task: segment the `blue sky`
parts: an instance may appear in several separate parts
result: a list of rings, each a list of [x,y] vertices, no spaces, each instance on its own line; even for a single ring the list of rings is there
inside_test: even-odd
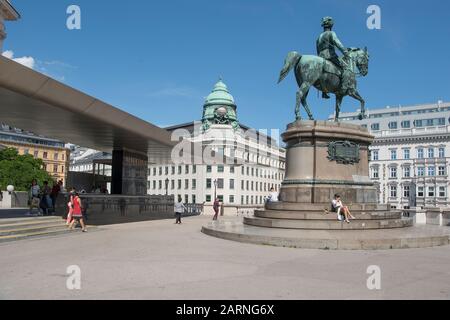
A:
[[[293,118],[296,84],[292,74],[280,85],[276,84],[286,54],[293,50],[306,54],[315,54],[315,41],[321,31],[320,19],[328,14],[336,19],[335,30],[345,46],[368,47],[371,55],[369,77],[359,79],[359,88],[369,107],[394,106],[435,102],[439,100],[450,101],[450,2],[446,0],[413,1],[399,0],[314,0],[226,0],[157,1],[131,0],[123,2],[104,0],[44,0],[36,1],[14,0],[13,3],[23,16],[19,22],[7,24],[8,37],[3,50],[12,50],[16,57],[31,56],[36,60],[35,68],[135,115],[158,125],[176,124],[201,118],[203,101],[221,75],[238,103],[238,117],[242,123],[257,128],[284,128]],[[324,119],[333,112],[334,99],[326,101],[317,98],[317,92],[313,89],[308,100],[317,119]],[[82,12],[82,30],[69,31],[66,27],[66,9],[71,4],[80,5]],[[372,4],[380,5],[382,15],[382,30],[370,30],[366,27],[367,7]],[[345,98],[343,111],[354,111],[359,106],[350,98]]]

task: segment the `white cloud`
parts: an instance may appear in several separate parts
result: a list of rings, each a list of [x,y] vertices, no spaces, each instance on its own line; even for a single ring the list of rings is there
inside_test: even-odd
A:
[[[14,58],[14,52],[10,50],[3,52],[3,54],[2,55],[7,58],[17,62],[29,68],[34,69],[36,62],[35,64],[35,60],[33,57],[27,56],[16,58]]]

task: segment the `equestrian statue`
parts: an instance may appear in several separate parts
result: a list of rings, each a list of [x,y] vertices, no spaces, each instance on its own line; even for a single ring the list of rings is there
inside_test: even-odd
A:
[[[367,48],[362,49],[356,48],[345,48],[333,30],[334,22],[331,17],[326,17],[322,19],[322,26],[325,30],[319,37],[317,41],[317,52],[318,56],[310,55],[302,55],[297,52],[290,52],[287,56],[283,70],[282,69],[278,83],[282,82],[293,68],[299,88],[297,95],[295,113],[297,121],[301,119],[300,104],[304,107],[310,120],[315,120],[307,102],[307,96],[312,86],[322,92],[323,99],[329,99],[329,93],[335,94],[336,98],[336,103],[335,122],[339,121],[340,110],[343,98],[348,95],[361,102],[361,111],[359,117],[361,119],[365,118],[365,102],[358,92],[356,77],[360,75],[364,76],[368,75],[369,55]],[[343,55],[343,57],[339,57],[336,52],[336,47]]]

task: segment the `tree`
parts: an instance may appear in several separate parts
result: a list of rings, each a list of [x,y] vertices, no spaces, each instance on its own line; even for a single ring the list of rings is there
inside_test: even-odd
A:
[[[38,184],[42,185],[44,181],[54,181],[47,171],[43,169],[44,165],[43,161],[40,159],[36,159],[30,155],[19,155],[17,150],[13,148],[8,148],[0,151],[0,190],[5,190],[8,185],[13,185],[16,191],[28,191],[33,179],[37,179]]]

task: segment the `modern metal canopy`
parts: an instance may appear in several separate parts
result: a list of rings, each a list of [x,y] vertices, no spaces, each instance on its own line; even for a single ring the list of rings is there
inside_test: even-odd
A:
[[[97,150],[108,152],[115,150],[129,150],[147,155],[150,163],[160,163],[170,159],[172,149],[176,143],[171,141],[171,134],[167,131],[62,83],[4,57],[0,57],[0,121],[16,127],[31,131],[36,134],[54,138]]]

